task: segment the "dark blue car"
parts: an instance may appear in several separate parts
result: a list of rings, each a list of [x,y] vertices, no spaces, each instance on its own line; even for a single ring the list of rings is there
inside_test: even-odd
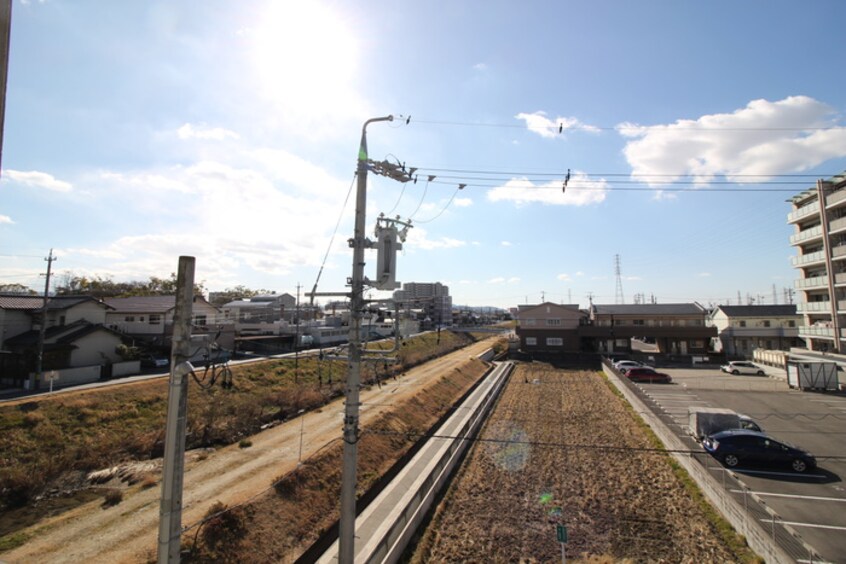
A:
[[[732,429],[711,435],[703,440],[702,444],[706,451],[722,462],[728,467],[733,468],[741,464],[746,465],[755,465],[772,467],[777,466],[787,466],[798,472],[803,472],[814,469],[816,465],[816,459],[810,453],[774,439],[765,433],[739,429]]]

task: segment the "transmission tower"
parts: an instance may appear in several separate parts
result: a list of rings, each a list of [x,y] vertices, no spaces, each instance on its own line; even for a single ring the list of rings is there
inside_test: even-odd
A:
[[[615,257],[615,269],[616,283],[615,304],[623,304],[625,303],[622,286],[621,273],[620,260],[620,256],[618,253]]]

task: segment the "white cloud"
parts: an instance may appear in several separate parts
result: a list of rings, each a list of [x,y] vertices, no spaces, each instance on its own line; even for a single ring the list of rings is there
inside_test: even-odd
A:
[[[581,130],[595,133],[599,131],[597,127],[585,124],[576,118],[572,117],[558,117],[553,120],[547,117],[545,112],[541,111],[537,111],[533,113],[520,113],[515,116],[516,119],[524,120],[528,129],[544,138],[555,138],[561,132],[572,130]]]
[[[700,277],[710,277],[712,274],[709,272],[702,272],[697,275]]]
[[[458,207],[467,207],[472,206],[473,202],[471,198],[455,198],[453,201],[453,205],[457,206]]]
[[[468,242],[448,237],[444,237],[434,240],[428,238],[426,230],[417,226],[408,232],[408,236],[404,248],[413,249],[419,248],[425,250],[445,249],[458,248],[466,246]]]
[[[570,275],[566,273],[562,273],[557,276],[558,280],[567,282],[572,280],[571,276]]]
[[[9,216],[0,214],[0,224],[13,224],[14,222]]]
[[[673,182],[683,176],[692,176],[696,185],[705,186],[717,176],[724,176],[729,180],[739,182],[759,182],[774,175],[807,170],[830,159],[846,157],[846,127],[837,125],[837,115],[832,108],[807,96],[792,96],[776,102],[760,99],[749,102],[746,107],[730,113],[705,115],[695,119],[681,119],[668,125],[646,126],[626,123],[616,126],[620,134],[633,140],[627,143],[624,153],[632,169],[632,176],[660,189],[661,184]],[[649,175],[666,175],[659,178]]]
[[[572,174],[566,190],[562,194],[563,180],[554,180],[538,186],[525,178],[515,178],[508,181],[505,185],[494,188],[487,192],[488,199],[495,202],[500,201],[511,201],[518,205],[537,203],[548,205],[581,206],[599,203],[605,200],[608,188],[605,179],[592,180],[585,174],[577,171]]]
[[[235,139],[240,139],[239,135],[233,131],[218,127],[208,127],[203,124],[196,126],[187,122],[177,130],[177,134],[180,139],[191,139],[214,140],[221,141],[228,138]]]
[[[501,246],[506,247],[511,247],[512,245],[513,244],[509,241],[502,241],[501,244]]]
[[[237,167],[210,160],[196,162],[190,165],[126,173],[102,173],[91,182],[100,198],[116,200],[115,206],[123,204],[121,198],[132,198],[133,212],[147,218],[150,226],[148,233],[119,239],[95,248],[77,248],[70,251],[80,255],[100,257],[111,261],[112,275],[124,278],[144,278],[151,273],[172,272],[177,267],[172,258],[181,255],[196,256],[210,287],[224,287],[238,282],[239,270],[245,268],[271,275],[283,275],[298,266],[318,266],[325,253],[347,186],[314,165],[292,156],[287,161],[298,165],[288,174],[294,182],[303,182],[307,171],[313,174],[324,184],[320,190],[291,189],[291,184],[278,178],[278,171],[264,169],[261,161],[256,168]],[[342,238],[337,238],[332,250],[343,255],[350,252]],[[335,266],[330,260],[325,267],[332,270]]]
[[[47,173],[35,171],[19,171],[6,169],[2,171],[3,176],[3,180],[22,184],[28,186],[60,192],[68,192],[72,190],[72,185],[67,182],[59,180]]]
[[[486,71],[488,68],[487,64],[481,62],[476,64],[473,67],[474,70],[481,72]]]
[[[496,285],[503,284],[515,284],[519,283],[521,279],[518,277],[509,277],[509,278],[498,276],[500,277],[495,277],[488,280],[487,281],[488,284]]]

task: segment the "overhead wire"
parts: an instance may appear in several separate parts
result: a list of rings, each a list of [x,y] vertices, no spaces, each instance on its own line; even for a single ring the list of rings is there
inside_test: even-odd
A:
[[[566,128],[561,120],[549,120],[550,124],[539,129],[551,131],[558,130],[563,133],[572,133],[578,131],[612,131],[647,130],[651,132],[662,131],[674,132],[681,131],[700,131],[704,132],[741,131],[755,132],[760,131],[782,131],[786,132],[811,131],[823,131],[842,128],[844,126],[814,127],[719,127],[697,126],[682,126],[675,124],[646,125],[626,123],[615,126],[597,126],[582,124]],[[446,120],[431,120],[415,118],[414,122],[418,124],[489,128],[522,129],[530,129],[526,123],[495,123],[469,122]]]
[[[315,293],[323,271],[336,236],[345,211],[357,177],[357,170],[353,175],[352,180],[345,199],[337,220],[325,254],[320,267],[312,290],[311,302],[313,305],[314,297],[314,291]]]

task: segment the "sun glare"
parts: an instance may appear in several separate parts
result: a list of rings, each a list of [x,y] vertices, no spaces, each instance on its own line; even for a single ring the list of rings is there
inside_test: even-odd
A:
[[[339,14],[315,2],[270,2],[261,20],[253,27],[254,41],[254,60],[262,91],[291,112],[308,112],[337,110],[339,105],[348,105],[351,99],[350,93],[357,60],[357,42]]]

